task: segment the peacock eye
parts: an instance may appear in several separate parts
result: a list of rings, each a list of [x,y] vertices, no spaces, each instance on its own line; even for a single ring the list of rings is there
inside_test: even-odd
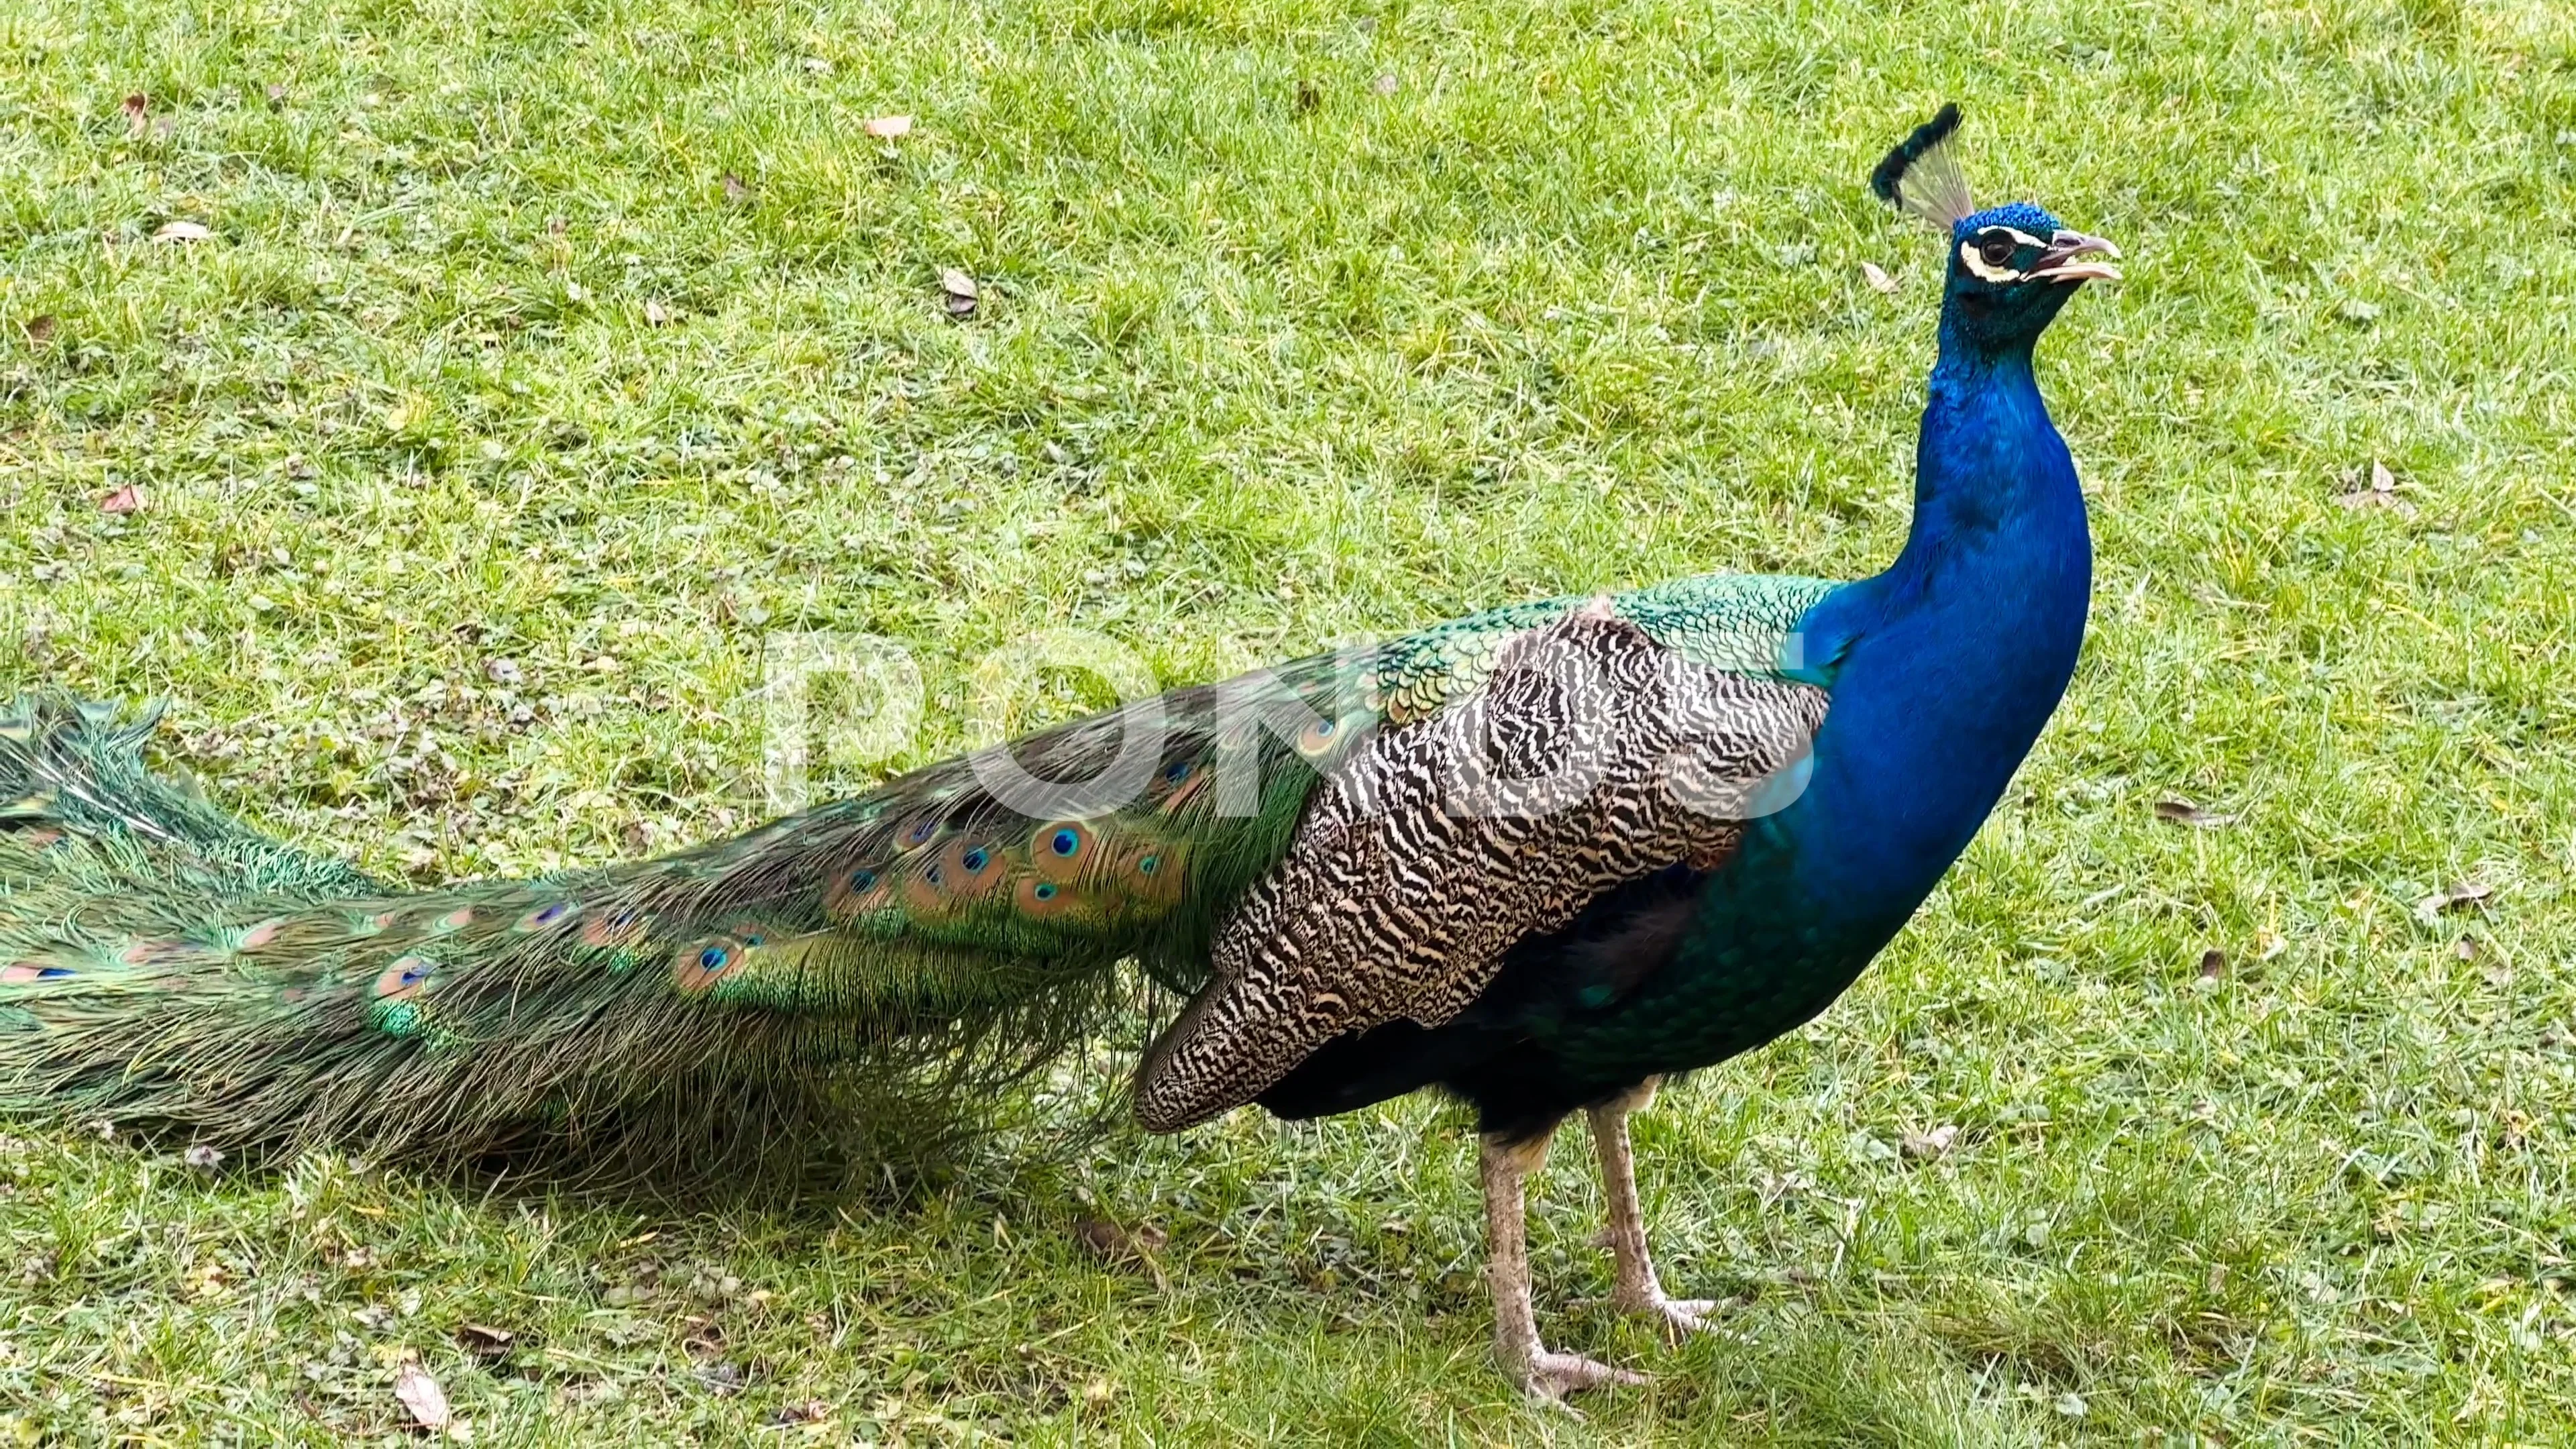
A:
[[[1988,266],[2002,267],[2010,261],[2016,248],[2016,242],[2009,233],[1999,231],[1986,234],[1979,243],[1979,256]]]

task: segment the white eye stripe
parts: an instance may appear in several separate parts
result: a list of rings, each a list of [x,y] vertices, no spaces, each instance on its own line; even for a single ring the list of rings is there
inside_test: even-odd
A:
[[[1989,228],[1988,232],[2000,230],[2014,239],[2017,246],[2025,246],[2040,247],[2045,245],[2043,239],[2018,229],[2006,226],[1998,228]]]

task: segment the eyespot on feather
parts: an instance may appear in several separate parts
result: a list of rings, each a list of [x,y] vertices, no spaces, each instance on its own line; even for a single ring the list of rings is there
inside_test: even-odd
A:
[[[649,929],[649,920],[643,913],[632,908],[619,908],[585,923],[582,929],[582,940],[585,945],[604,949],[621,948],[635,944],[643,938]]]
[[[408,1001],[421,995],[435,969],[435,963],[425,956],[409,953],[395,960],[377,976],[373,985],[373,993],[379,1001]]]
[[[932,869],[936,872],[936,882],[945,898],[957,901],[975,900],[999,885],[1009,873],[994,847],[988,842],[962,836],[942,848]]]
[[[459,907],[439,917],[432,925],[432,931],[439,934],[453,933],[471,925],[475,919],[475,911],[469,907]]]
[[[1163,799],[1158,808],[1165,817],[1177,816],[1190,809],[1195,801],[1205,794],[1211,780],[1215,778],[1212,773],[1202,770],[1193,773],[1187,780]]]
[[[946,889],[947,875],[940,860],[934,858],[918,865],[906,875],[900,887],[905,906],[918,913],[934,916],[944,912],[953,902]]]
[[[1365,729],[1369,716],[1354,714],[1336,718],[1325,718],[1312,721],[1300,731],[1295,741],[1295,747],[1301,756],[1311,762],[1319,763],[1350,747],[1351,743]]]
[[[556,901],[538,907],[524,914],[516,924],[515,929],[523,934],[567,927],[578,919],[580,909],[577,903],[570,901]]]
[[[1032,919],[1046,919],[1061,915],[1073,909],[1084,897],[1077,887],[1069,883],[1051,879],[1028,877],[1022,879],[1015,888],[1014,903],[1021,914]]]
[[[729,937],[706,940],[681,948],[673,956],[673,977],[675,985],[685,994],[698,994],[709,990],[740,969],[753,947]]]
[[[886,909],[893,903],[893,894],[886,873],[872,866],[858,866],[838,873],[828,882],[823,895],[823,905],[827,914],[836,920]]]
[[[1131,847],[1120,855],[1114,870],[1114,879],[1124,891],[1139,902],[1156,906],[1166,906],[1178,900],[1182,892],[1185,878],[1184,862],[1176,847],[1160,843],[1149,843]]]
[[[1028,853],[1033,869],[1040,878],[1060,883],[1074,880],[1100,851],[1096,827],[1087,822],[1074,820],[1055,820],[1038,826],[1030,836]]]

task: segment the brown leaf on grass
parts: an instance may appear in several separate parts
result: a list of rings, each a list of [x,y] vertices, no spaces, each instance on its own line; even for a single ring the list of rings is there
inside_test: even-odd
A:
[[[1900,288],[1897,280],[1875,263],[1865,261],[1859,266],[1865,283],[1880,294],[1892,295]]]
[[[2185,799],[2174,798],[2157,801],[2153,810],[2158,819],[2202,829],[2222,828],[2236,822],[2236,815],[2212,813]]]
[[[913,128],[913,117],[908,114],[894,114],[871,118],[863,122],[863,130],[868,136],[883,140],[894,140],[907,136]]]
[[[2202,981],[2221,981],[2227,975],[2228,957],[2224,950],[2213,947],[2204,951],[2199,961],[2198,976]]]
[[[142,139],[150,130],[149,98],[146,94],[138,92],[129,94],[122,101],[121,109],[126,119],[128,139]]]
[[[1151,1276],[1160,1291],[1169,1292],[1169,1282],[1154,1254],[1169,1242],[1168,1233],[1158,1225],[1146,1224],[1131,1230],[1104,1218],[1086,1216],[1075,1224],[1075,1238],[1095,1256],[1109,1263],[1140,1262]]]
[[[406,1361],[398,1367],[394,1387],[396,1397],[410,1413],[417,1424],[434,1432],[448,1429],[452,1417],[447,1399],[439,1382],[417,1363]]]
[[[1105,1218],[1086,1216],[1075,1224],[1075,1237],[1088,1250],[1106,1261],[1118,1261],[1160,1249],[1168,1243],[1168,1233],[1158,1225],[1148,1224],[1131,1230]]]
[[[980,298],[980,290],[975,280],[962,270],[950,268],[941,270],[939,279],[945,308],[949,315],[959,320],[964,320],[975,315]]]
[[[1957,1125],[1944,1124],[1920,1133],[1907,1133],[1900,1140],[1900,1152],[1904,1158],[1917,1161],[1931,1161],[1946,1155],[1954,1144],[1959,1132]]]
[[[753,189],[734,174],[729,172],[723,175],[722,182],[723,193],[728,202],[738,204],[745,202],[753,195]]]
[[[2413,518],[2416,513],[2415,507],[2397,495],[2397,479],[2384,461],[2373,459],[2365,472],[2348,473],[2345,480],[2347,491],[2338,495],[2335,501],[2347,509],[2381,508],[2393,509],[2402,517]]]
[[[199,223],[185,220],[172,220],[161,227],[153,234],[153,240],[160,242],[193,243],[210,239],[213,234],[209,228]]]
[[[648,325],[656,327],[664,326],[671,321],[672,313],[658,300],[649,299],[644,303],[643,314]]]
[[[458,1326],[454,1334],[455,1343],[467,1351],[483,1357],[497,1357],[506,1353],[515,1336],[511,1331],[466,1321]]]
[[[139,485],[128,484],[111,491],[100,498],[98,504],[99,511],[112,515],[128,515],[140,511],[145,504]]]
[[[2418,901],[2415,906],[2416,915],[2429,923],[2443,913],[2473,906],[2483,908],[2483,902],[2493,894],[2493,887],[2477,880],[2470,879],[2457,882]]]
[[[783,1405],[770,1418],[771,1425],[783,1427],[795,1425],[824,1423],[832,1418],[831,1404],[821,1399],[811,1399],[800,1402]]]
[[[29,342],[35,345],[40,345],[53,338],[58,326],[57,319],[51,314],[40,314],[25,321],[22,325]]]

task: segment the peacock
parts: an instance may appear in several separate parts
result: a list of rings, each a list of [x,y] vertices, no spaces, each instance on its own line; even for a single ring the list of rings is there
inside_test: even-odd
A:
[[[964,1090],[1051,1060],[1141,998],[1185,1001],[1142,1054],[1131,1096],[1143,1128],[1172,1133],[1249,1103],[1303,1120],[1434,1088],[1472,1108],[1479,1136],[1496,1356],[1518,1387],[1543,1400],[1637,1375],[1544,1345],[1533,1312],[1523,1194],[1563,1120],[1587,1118],[1605,1188],[1616,1305],[1677,1335],[1707,1326],[1711,1304],[1667,1296],[1648,1248],[1627,1127],[1664,1078],[1721,1063],[1815,1018],[1902,927],[1977,831],[2063,694],[2086,627],[2092,553],[2077,473],[2034,382],[2034,343],[2084,280],[2117,278],[2115,247],[2025,203],[1975,211],[1953,150],[1961,114],[1947,105],[1875,168],[1875,195],[1944,231],[1949,248],[1908,539],[1885,571],[1858,581],[1716,572],[1615,593],[1531,601],[1117,708],[938,764],[739,837],[642,863],[415,892],[257,833],[143,761],[152,720],[39,689],[0,717],[0,1110],[150,1120],[205,1141],[276,1151],[327,1142],[382,1155],[468,1154],[534,1132],[562,1137],[643,1105],[684,1101],[745,1115],[785,1082],[869,1070]]]

